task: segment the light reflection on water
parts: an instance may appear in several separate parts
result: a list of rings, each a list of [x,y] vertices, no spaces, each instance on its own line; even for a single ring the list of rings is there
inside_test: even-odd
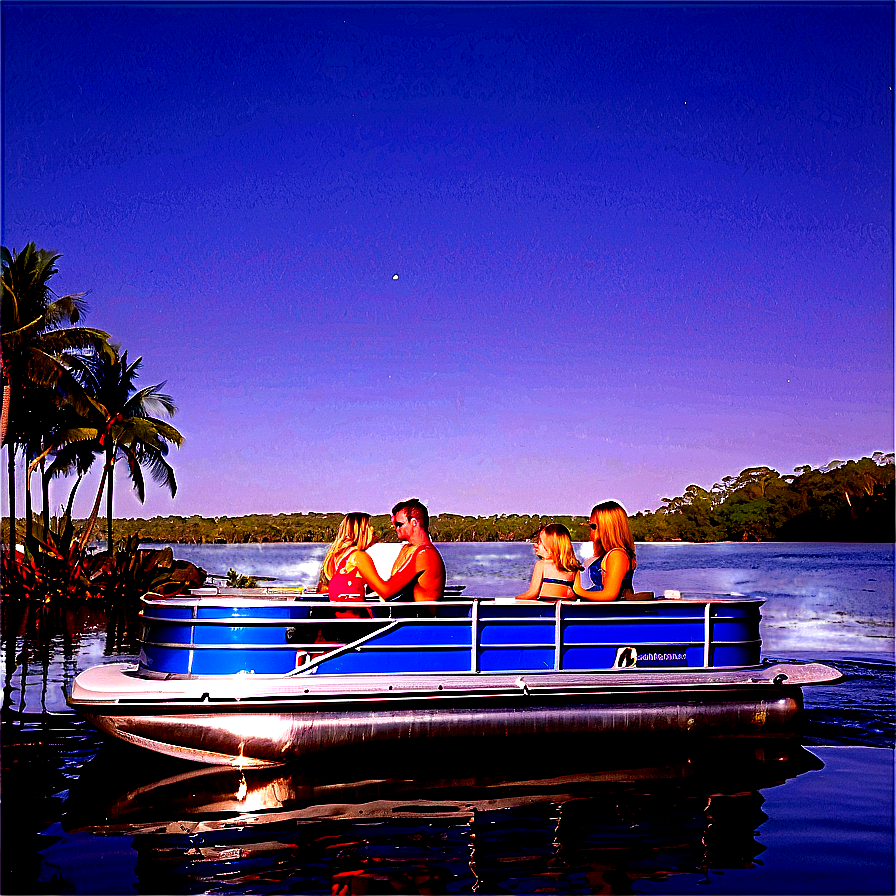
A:
[[[66,631],[26,645],[15,637],[2,657],[8,707],[26,714],[4,718],[3,765],[4,852],[2,892],[149,893],[411,892],[628,892],[693,893],[709,883],[716,893],[883,892],[892,885],[893,663],[893,548],[885,545],[674,545],[639,545],[638,589],[742,592],[765,597],[764,653],[830,661],[849,677],[843,684],[804,689],[809,720],[803,745],[780,745],[749,756],[722,751],[695,757],[649,747],[645,756],[600,745],[547,744],[533,750],[504,742],[489,766],[481,747],[450,751],[421,770],[395,755],[247,774],[231,787],[232,773],[186,763],[167,764],[125,745],[107,743],[67,711],[62,691],[78,671],[100,662],[134,658],[110,641],[101,615],[83,611]],[[315,584],[326,545],[175,545],[175,554],[222,575],[232,566],[244,574],[275,576],[280,584]],[[535,559],[529,544],[441,544],[451,582],[468,585],[467,593],[492,596],[523,591]],[[237,825],[227,813],[251,810]]]
[[[761,792],[823,765],[813,754],[792,741],[743,744],[735,741],[701,747],[669,742],[662,751],[632,745],[594,758],[590,743],[572,738],[546,768],[530,761],[539,746],[521,740],[518,752],[475,744],[420,751],[412,747],[357,750],[311,768],[290,766],[257,770],[207,768],[152,761],[139,773],[110,773],[110,768],[133,769],[126,750],[107,751],[88,766],[67,799],[63,824],[67,831],[133,835],[142,886],[156,883],[158,892],[178,891],[187,882],[210,881],[225,871],[230,888],[239,882],[260,893],[284,886],[304,892],[321,892],[342,875],[393,886],[397,891],[430,892],[433,884],[457,892],[505,892],[507,887],[528,890],[562,882],[565,892],[588,874],[591,889],[600,881],[628,889],[635,880],[673,874],[704,878],[707,868],[747,869],[765,849],[756,832],[766,820]]]

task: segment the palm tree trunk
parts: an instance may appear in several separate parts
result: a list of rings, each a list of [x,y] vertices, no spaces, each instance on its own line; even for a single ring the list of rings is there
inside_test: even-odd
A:
[[[70,521],[71,518],[72,508],[76,493],[83,479],[84,475],[83,473],[79,473],[75,483],[71,490],[67,503],[65,515]]]
[[[47,476],[46,469],[45,458],[42,458],[40,463],[41,473],[42,495],[43,508],[44,528],[45,535],[49,531],[50,523],[50,510],[49,491],[50,477]]]
[[[0,444],[5,444],[9,418],[9,407],[11,395],[11,383],[8,379],[3,387],[2,404],[2,408],[0,408]],[[4,379],[6,372],[4,369]]]
[[[25,486],[25,506],[24,510],[25,514],[25,544],[31,549],[30,543],[33,536],[32,504],[30,484],[31,476],[31,469],[30,465],[26,465]]]
[[[107,550],[109,558],[108,575],[106,582],[106,598],[107,608],[111,610],[116,575],[112,525],[114,473],[114,452],[110,445],[106,450],[106,457],[107,467],[109,471],[106,494],[107,498]]]
[[[111,558],[113,554],[113,496],[114,474],[114,453],[109,449],[107,449],[107,462],[109,473],[107,487],[107,550]]]
[[[96,522],[98,515],[101,501],[108,473],[108,468],[104,463],[100,484],[91,514],[83,532],[79,535],[78,539],[81,544],[86,546]]]
[[[26,466],[25,477],[25,499],[26,529],[26,538],[29,542],[33,536],[33,518],[31,488],[31,480],[35,470],[39,465],[43,470],[44,462],[46,457],[53,448],[49,447],[39,455]],[[44,491],[44,506],[46,509],[47,503],[46,496],[48,492]]]
[[[7,446],[8,454],[8,488],[9,510],[9,567],[11,575],[15,568],[16,554],[16,496],[14,444],[10,442]],[[14,586],[14,577],[10,578],[10,587]]]

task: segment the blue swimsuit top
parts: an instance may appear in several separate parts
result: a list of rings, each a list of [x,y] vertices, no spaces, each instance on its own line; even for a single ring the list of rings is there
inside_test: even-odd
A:
[[[602,583],[602,572],[601,565],[606,554],[598,561],[596,560],[582,570],[580,579],[582,587],[586,590],[601,590],[603,586]],[[633,578],[634,570],[632,567],[632,558],[629,556],[629,569],[624,577],[620,586],[619,594],[622,595],[633,591]],[[614,548],[610,550],[624,550],[621,548]]]
[[[546,577],[542,577],[542,585],[548,584],[562,586],[570,590],[564,595],[560,596],[552,595],[550,596],[539,593],[538,600],[549,602],[556,602],[562,600],[575,599],[575,595],[572,592],[572,588],[574,579],[566,580]]]

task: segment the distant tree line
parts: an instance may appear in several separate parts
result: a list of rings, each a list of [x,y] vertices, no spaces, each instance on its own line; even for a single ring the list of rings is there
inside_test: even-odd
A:
[[[786,476],[766,466],[750,467],[736,476],[728,476],[708,489],[691,484],[680,497],[664,498],[662,508],[637,513],[629,519],[637,541],[854,541],[887,542],[894,541],[894,455],[879,452],[870,457],[847,461],[835,460],[820,468],[801,466]],[[169,543],[332,542],[342,518],[342,513],[298,513],[207,518],[173,516],[114,520],[115,539],[139,535],[143,542]],[[506,514],[485,517],[444,513],[432,518],[431,529],[434,539],[441,542],[528,541],[547,523],[558,522],[568,526],[575,541],[588,540],[587,516]],[[374,526],[382,542],[397,541],[388,514],[373,516]]]
[[[894,455],[877,452],[873,456],[849,461],[836,460],[817,470],[807,465],[796,468],[794,474],[782,475],[770,467],[760,466],[745,469],[736,477],[728,476],[708,490],[691,484],[680,497],[662,499],[664,506],[653,512],[638,513],[630,519],[635,540],[644,541],[680,540],[698,542],[725,541],[847,541],[890,542],[894,540]]]
[[[206,544],[298,542],[327,543],[334,540],[344,514],[311,512],[273,515],[261,514],[207,518],[196,515],[188,517],[170,516],[147,519],[116,519],[113,524],[115,540],[138,534],[142,542]],[[465,516],[447,513],[432,517],[430,528],[433,538],[438,541],[521,541],[533,538],[542,526],[554,521],[565,524],[579,541],[588,538],[587,517],[523,515],[515,514],[484,517]],[[389,514],[372,516],[372,521],[380,541],[397,542]]]

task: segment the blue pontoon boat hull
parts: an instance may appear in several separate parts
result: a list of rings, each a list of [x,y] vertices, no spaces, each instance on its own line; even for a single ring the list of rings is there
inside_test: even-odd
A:
[[[791,732],[802,708],[801,686],[838,680],[839,672],[821,664],[763,664],[759,631],[761,600],[729,596],[603,603],[555,603],[471,599],[425,604],[355,603],[355,618],[337,618],[338,605],[304,595],[238,591],[186,598],[144,600],[142,651],[137,665],[112,664],[91,668],[77,677],[68,702],[101,731],[158,752],[214,764],[259,765],[276,763],[347,745],[440,737],[582,733],[598,735],[654,733],[721,736],[764,736]]]

